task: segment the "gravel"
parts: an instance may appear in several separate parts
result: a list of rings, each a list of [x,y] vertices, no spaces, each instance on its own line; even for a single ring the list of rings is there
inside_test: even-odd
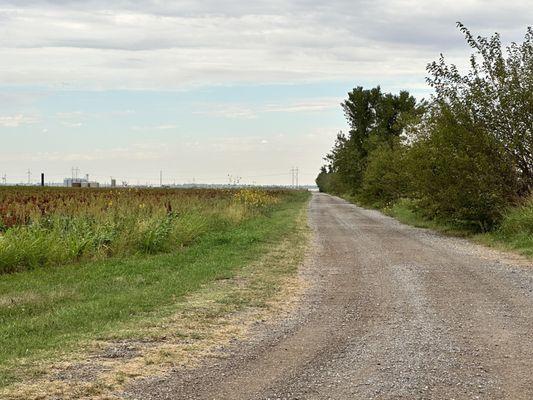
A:
[[[314,194],[309,209],[309,222],[315,233],[313,250],[301,270],[302,278],[311,284],[296,310],[287,318],[274,324],[258,323],[250,338],[222,349],[195,368],[176,368],[163,377],[147,379],[130,386],[122,396],[129,399],[448,399],[533,399],[533,266],[530,262],[478,246],[461,239],[445,237],[427,230],[409,227],[379,213],[354,206],[338,198],[323,194]]]

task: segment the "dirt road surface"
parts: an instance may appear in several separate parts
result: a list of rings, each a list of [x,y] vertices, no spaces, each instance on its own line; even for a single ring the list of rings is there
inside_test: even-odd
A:
[[[406,226],[377,212],[359,208],[340,199],[324,194],[314,194],[309,209],[309,222],[315,232],[314,249],[300,273],[312,285],[292,316],[273,326],[259,328],[252,338],[220,352],[225,356],[211,358],[196,369],[177,369],[165,377],[140,382],[129,388],[125,397],[137,399],[456,399],[533,399],[533,265],[524,260],[509,261],[505,255],[461,240]]]

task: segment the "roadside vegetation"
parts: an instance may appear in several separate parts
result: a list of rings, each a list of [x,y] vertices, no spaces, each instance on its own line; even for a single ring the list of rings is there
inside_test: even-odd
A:
[[[76,262],[137,254],[152,254],[168,252],[190,244],[204,233],[237,225],[243,221],[268,211],[287,194],[282,191],[266,191],[250,189],[237,191],[231,190],[91,189],[82,190],[59,188],[0,188],[0,274],[61,265]]]
[[[20,211],[21,219],[6,221],[0,253],[4,268],[0,280],[0,386],[28,377],[37,361],[49,359],[79,349],[82,344],[95,339],[112,336],[127,328],[130,335],[135,335],[146,320],[162,321],[176,311],[176,304],[209,283],[233,277],[239,270],[268,252],[275,245],[301,229],[299,219],[309,197],[308,192],[277,190],[126,190],[120,191],[64,190],[38,192],[52,203],[45,213]],[[34,210],[39,201],[28,202],[24,190],[3,189],[3,199],[12,198],[12,192],[19,199],[24,198],[19,207]],[[34,259],[24,246],[41,240],[49,244],[38,247],[44,255]],[[81,253],[68,248],[70,242],[88,240]],[[49,235],[66,247],[65,254],[49,239]],[[17,252],[17,256],[10,256],[8,263],[3,255]],[[34,199],[40,195],[36,190],[29,197]],[[33,240],[16,241],[33,235]],[[101,236],[109,238],[102,244]]]
[[[506,249],[518,251],[532,258],[533,258],[533,198],[531,198],[521,206],[509,209],[509,210],[502,220],[498,228],[493,231],[486,234],[477,236],[477,239],[483,243],[491,245],[503,245]]]
[[[461,235],[475,235],[483,242],[515,249],[530,256],[533,252],[533,196],[533,28],[528,28],[523,43],[513,43],[504,50],[498,33],[491,37],[475,37],[460,22],[458,26],[473,51],[468,72],[462,74],[455,65],[448,65],[443,57],[427,66],[428,83],[435,92],[430,99],[418,101],[406,91],[395,94],[383,93],[379,87],[368,89],[356,87],[342,104],[350,129],[347,134],[340,132],[316,181],[321,191],[342,196],[360,204],[381,209],[404,222]]]

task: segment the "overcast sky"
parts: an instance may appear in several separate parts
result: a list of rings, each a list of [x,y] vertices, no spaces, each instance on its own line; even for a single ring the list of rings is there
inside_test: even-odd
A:
[[[166,182],[226,182],[228,174],[243,177],[243,183],[290,183],[290,167],[299,166],[301,183],[312,183],[337,132],[347,128],[339,104],[352,87],[380,85],[387,91],[407,89],[420,98],[430,94],[424,82],[426,64],[444,53],[448,60],[462,64],[469,53],[454,23],[462,20],[475,34],[501,33],[504,41],[520,41],[533,19],[531,1],[520,0],[450,1],[399,0],[261,1],[237,0],[225,1],[45,0],[0,0],[0,177],[5,173],[11,182],[27,180],[26,170],[31,169],[33,180],[43,170],[51,180],[60,181],[75,167],[102,181],[113,177],[133,183],[158,182],[161,168]]]

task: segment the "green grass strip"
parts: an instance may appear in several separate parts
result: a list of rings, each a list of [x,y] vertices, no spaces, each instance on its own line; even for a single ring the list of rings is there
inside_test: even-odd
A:
[[[300,192],[290,196],[289,200],[277,205],[269,215],[257,216],[235,227],[205,234],[194,245],[174,253],[149,256],[139,256],[73,265],[67,267],[42,269],[0,276],[0,387],[15,380],[15,372],[9,369],[20,360],[29,361],[43,359],[74,349],[80,342],[111,334],[125,325],[130,326],[158,312],[171,312],[173,304],[210,281],[231,277],[237,269],[258,258],[268,251],[269,247],[296,229],[296,218],[309,197],[308,193]]]

